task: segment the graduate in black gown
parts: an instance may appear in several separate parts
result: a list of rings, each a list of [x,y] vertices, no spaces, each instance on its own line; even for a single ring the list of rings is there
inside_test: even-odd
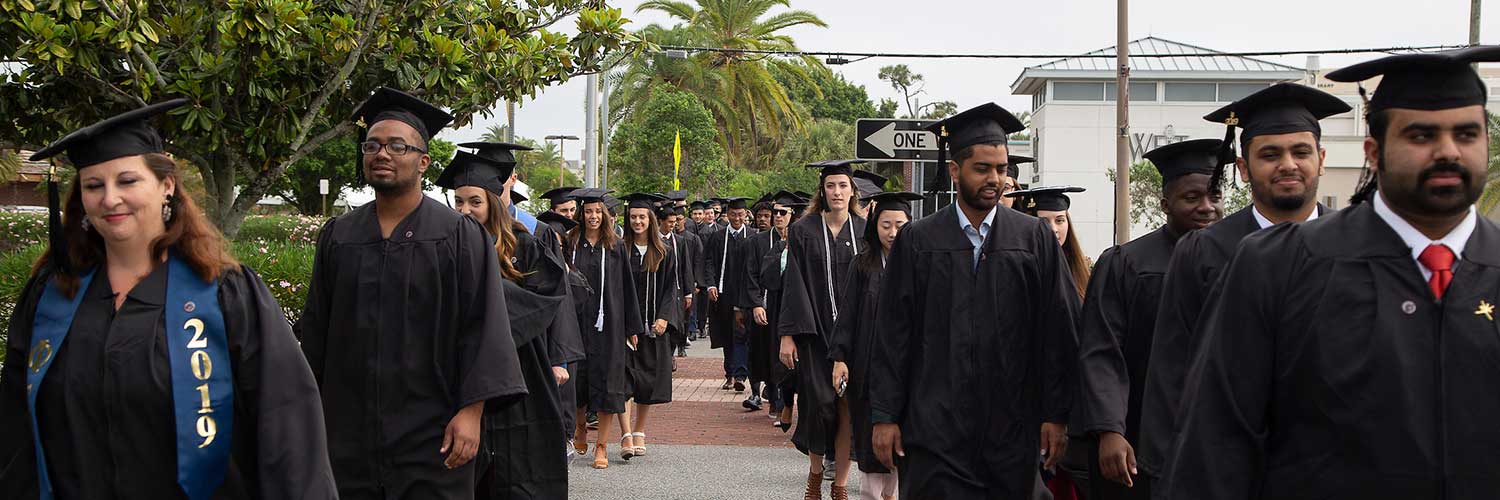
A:
[[[750,303],[744,287],[747,271],[744,265],[743,248],[748,240],[756,231],[749,226],[746,199],[735,197],[726,200],[728,225],[720,228],[709,234],[705,243],[707,291],[711,348],[723,349],[725,381],[720,390],[733,389],[737,392],[744,392],[747,377],[748,341],[745,323],[749,321]]]
[[[779,356],[783,364],[797,370],[799,395],[798,422],[792,442],[811,458],[806,495],[815,495],[821,488],[825,456],[833,455],[836,468],[831,493],[834,498],[845,498],[850,456],[847,408],[840,392],[828,383],[832,375],[832,363],[828,354],[835,323],[840,315],[837,299],[848,278],[849,267],[860,247],[859,238],[865,229],[865,220],[852,213],[859,193],[854,187],[852,165],[859,160],[831,160],[808,165],[820,170],[820,185],[804,218],[788,227],[787,258],[780,315],[778,319]]]
[[[1034,163],[1035,159],[1031,157],[1020,155],[1008,154],[1007,177],[1002,186],[1002,196],[1000,206],[1008,208],[1021,209],[1014,204],[1019,198],[1006,195],[1019,190],[1024,189],[1020,181],[1020,172],[1019,165],[1027,163]]]
[[[630,379],[627,371],[628,357],[646,331],[640,312],[634,274],[630,272],[628,243],[617,236],[612,217],[607,209],[604,190],[593,188],[572,193],[580,204],[577,226],[569,233],[565,250],[569,264],[587,279],[591,294],[578,300],[578,321],[583,332],[587,355],[577,371],[578,410],[575,428],[575,445],[586,442],[583,413],[585,409],[598,414],[599,424],[592,465],[597,469],[608,468],[608,430],[618,416],[622,426],[622,459],[634,457],[628,416],[624,416],[631,393]]]
[[[629,268],[635,283],[639,315],[643,322],[644,334],[638,337],[637,348],[628,354],[627,373],[630,380],[632,405],[629,414],[633,419],[630,425],[632,454],[637,456],[646,455],[646,430],[652,407],[672,402],[672,371],[674,360],[669,332],[681,327],[682,305],[676,256],[661,238],[657,217],[657,205],[664,200],[659,195],[636,193],[622,198],[626,203],[626,221],[625,238],[629,251]]]
[[[473,220],[422,194],[420,177],[432,159],[425,153],[428,141],[452,117],[417,98],[382,87],[358,108],[354,120],[369,126],[359,131],[362,175],[375,192],[376,200],[327,222],[319,234],[308,295],[301,321],[302,349],[321,387],[329,435],[330,455],[342,498],[469,498],[474,495],[475,467],[470,463],[479,446],[481,421],[486,406],[517,402],[528,392],[509,327],[499,263],[489,235]]]
[[[1329,80],[1355,82],[1383,76],[1370,102],[1364,148],[1371,174],[1352,207],[1301,225],[1281,225],[1246,237],[1227,266],[1199,321],[1203,344],[1184,393],[1177,456],[1170,464],[1167,499],[1487,499],[1500,491],[1496,457],[1500,446],[1500,400],[1493,396],[1500,381],[1500,327],[1494,305],[1500,295],[1500,226],[1477,215],[1473,204],[1483,192],[1490,155],[1486,125],[1487,88],[1469,64],[1500,61],[1500,46],[1480,46],[1456,51],[1391,56],[1329,72]]]
[[[560,355],[554,363],[564,360],[566,377],[558,388],[558,397],[562,410],[562,425],[569,443],[568,454],[570,458],[575,454],[582,455],[587,453],[587,443],[574,443],[572,438],[575,425],[577,402],[577,369],[580,361],[586,360],[586,350],[583,346],[582,330],[579,326],[577,298],[588,296],[587,279],[571,267],[566,260],[560,259],[565,272],[566,294],[557,309],[557,315],[551,328],[576,331],[580,350],[575,356]],[[563,238],[578,224],[573,218],[564,216],[558,212],[549,210],[537,216],[538,221],[549,226],[553,241],[542,241],[550,251],[563,256]]]
[[[779,363],[779,337],[775,335],[775,325],[771,323],[767,305],[769,293],[761,282],[767,278],[766,273],[774,273],[779,282],[780,266],[780,251],[785,248],[786,230],[790,223],[791,216],[789,204],[797,201],[794,195],[786,191],[780,191],[769,196],[764,204],[771,215],[766,229],[752,236],[748,241],[742,255],[747,274],[745,282],[745,295],[750,303],[751,313],[747,328],[750,339],[750,346],[747,365],[751,383],[751,396],[741,404],[749,411],[760,411],[767,400],[772,402],[772,416],[780,413],[775,394],[780,377],[787,369]],[[775,266],[767,266],[767,260],[774,250]]]
[[[574,191],[581,188],[573,186],[565,186],[552,189],[542,194],[542,199],[548,200],[549,210],[550,211],[569,219],[574,219],[577,209],[577,202],[569,195]]]
[[[752,321],[765,326],[770,336],[775,339],[778,348],[766,353],[770,360],[770,374],[767,380],[769,396],[762,396],[771,402],[770,414],[774,417],[772,425],[786,432],[791,428],[796,388],[796,379],[793,369],[781,363],[779,349],[780,337],[778,333],[783,277],[785,269],[787,228],[797,219],[798,213],[807,207],[806,200],[791,193],[781,192],[773,202],[773,216],[772,229],[753,238],[747,253],[747,266],[750,271],[747,277],[747,296],[752,300]],[[766,250],[759,250],[763,244]]]
[[[689,205],[689,219],[683,223],[683,232],[692,234],[694,238],[698,240],[700,250],[697,259],[702,270],[698,272],[698,286],[694,293],[689,335],[690,339],[706,339],[709,300],[706,295],[707,275],[707,240],[705,236],[705,229],[711,224],[706,224],[708,208],[707,202],[703,200],[696,200]]]
[[[887,256],[900,229],[911,220],[911,203],[921,201],[922,195],[906,192],[872,194],[864,198],[873,203],[862,239],[865,246],[851,265],[849,280],[840,299],[842,316],[836,325],[828,356],[834,361],[831,383],[835,388],[847,383],[846,390],[853,437],[853,453],[863,475],[862,488],[877,493],[883,500],[895,500],[898,486],[894,472],[880,464],[872,451],[870,439],[872,431],[869,397],[869,365],[873,356],[880,286]]]
[[[1080,384],[1083,396],[1075,413],[1085,419],[1071,430],[1086,437],[1085,441],[1073,440],[1069,448],[1084,448],[1088,456],[1089,484],[1079,485],[1091,500],[1149,500],[1152,481],[1150,475],[1137,475],[1134,447],[1138,442],[1141,396],[1163,280],[1175,244],[1184,234],[1207,227],[1222,217],[1222,197],[1208,184],[1219,163],[1222,140],[1200,139],[1180,142],[1157,148],[1145,154],[1163,178],[1163,196],[1160,206],[1167,219],[1164,226],[1124,244],[1106,249],[1093,269],[1083,306],[1079,329]]]
[[[1231,148],[1235,127],[1241,129],[1238,156],[1233,161],[1241,180],[1249,184],[1252,204],[1205,229],[1184,235],[1176,244],[1162,285],[1160,308],[1151,347],[1141,408],[1139,444],[1136,450],[1139,470],[1161,482],[1171,480],[1163,475],[1170,460],[1183,385],[1200,337],[1195,326],[1202,307],[1222,268],[1244,236],[1279,222],[1301,222],[1315,219],[1325,210],[1317,202],[1317,186],[1323,171],[1324,157],[1318,120],[1351,110],[1349,106],[1339,99],[1317,89],[1285,82],[1264,89],[1204,117],[1211,122],[1230,123],[1222,160],[1226,164],[1236,155]],[[1220,187],[1224,173],[1222,168],[1211,181],[1211,187]]]
[[[875,354],[870,366],[873,448],[882,465],[899,469],[901,499],[960,498],[1011,499],[1031,497],[1037,478],[1038,450],[1045,450],[1046,467],[1053,467],[1066,449],[1066,423],[1075,393],[1076,361],[1075,324],[1079,300],[1055,236],[1044,222],[1010,209],[997,208],[1007,160],[1006,135],[1022,129],[1020,121],[997,105],[985,104],[930,126],[939,137],[941,153],[954,159],[947,166],[959,192],[958,202],[903,228],[887,260],[878,309]]]
[[[52,184],[50,245],[22,290],[9,322],[6,362],[0,376],[0,490],[6,498],[73,498],[164,499],[252,498],[337,499],[327,448],[318,389],[281,309],[258,274],[233,260],[226,242],[182,187],[175,161],[162,153],[164,141],[147,121],[190,101],[175,99],[123,113],[73,132],[30,157],[41,161],[64,152],[76,173],[63,216]]]
[[[547,253],[545,241],[532,236],[523,225],[511,219],[501,195],[515,165],[506,143],[484,143],[483,156],[460,151],[437,180],[436,185],[453,191],[455,210],[476,220],[493,237],[502,277],[507,280],[505,292],[510,328],[529,394],[517,404],[487,406],[483,421],[476,498],[497,499],[563,498],[568,494],[563,415],[565,411],[558,396],[558,385],[566,381],[568,374],[553,357],[554,344],[577,344],[577,333],[552,329],[567,291],[563,266]]]
[[[686,350],[689,344],[689,336],[693,330],[691,314],[694,303],[694,293],[702,279],[703,263],[701,241],[689,231],[681,229],[684,222],[683,208],[666,204],[658,212],[662,240],[674,257],[674,265],[677,270],[679,292],[681,296],[678,306],[681,310],[681,321],[669,330],[669,338],[676,357],[686,357]]]

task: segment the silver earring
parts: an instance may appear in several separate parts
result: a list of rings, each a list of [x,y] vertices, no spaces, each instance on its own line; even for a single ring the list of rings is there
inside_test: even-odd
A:
[[[82,229],[86,232],[91,231],[92,227],[90,220],[86,216],[81,219],[81,225]]]
[[[166,196],[166,200],[163,206],[162,211],[162,218],[164,223],[170,222],[173,214],[173,210],[171,206],[172,198],[170,194]]]

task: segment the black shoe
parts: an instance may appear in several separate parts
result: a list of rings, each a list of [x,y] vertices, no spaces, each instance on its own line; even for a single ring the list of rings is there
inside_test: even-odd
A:
[[[726,380],[726,382],[719,388],[722,390],[728,390],[732,388],[734,383],[730,380]]]
[[[752,396],[742,402],[742,406],[747,409],[751,411],[759,411],[762,409],[762,405],[758,397]]]
[[[745,388],[745,384],[743,380],[738,380],[738,379],[734,381],[733,386],[734,390],[738,393],[744,392]]]

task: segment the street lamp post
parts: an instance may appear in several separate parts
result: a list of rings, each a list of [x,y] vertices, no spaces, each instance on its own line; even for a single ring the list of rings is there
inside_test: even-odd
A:
[[[558,187],[565,186],[566,158],[564,152],[564,141],[569,140],[578,140],[579,138],[574,135],[549,135],[544,138],[546,140],[558,140],[560,161],[559,182]]]

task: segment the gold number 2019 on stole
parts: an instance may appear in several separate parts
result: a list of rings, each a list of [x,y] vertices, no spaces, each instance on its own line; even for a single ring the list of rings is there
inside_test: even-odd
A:
[[[208,383],[205,383],[197,387],[200,396],[201,404],[196,424],[197,434],[205,440],[198,447],[206,447],[214,441],[217,431],[217,424],[211,415],[213,411],[211,404],[212,400]],[[200,381],[207,382],[211,376],[213,368],[211,358],[205,350],[196,350],[191,352],[189,361],[194,377]],[[183,329],[192,330],[193,334],[187,345],[187,349],[206,349],[209,345],[203,334],[205,326],[201,319],[194,318],[188,320],[184,325]]]

